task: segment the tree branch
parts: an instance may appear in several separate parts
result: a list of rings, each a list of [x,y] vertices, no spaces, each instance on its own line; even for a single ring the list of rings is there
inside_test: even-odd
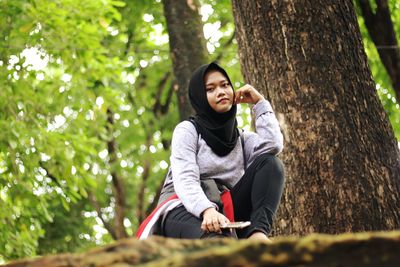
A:
[[[130,30],[128,30],[128,36],[127,36],[128,38],[126,43],[124,52],[124,56],[127,56],[129,52],[132,38],[133,38],[133,32]]]
[[[161,100],[162,94],[168,80],[171,74],[171,73],[169,70],[160,81],[158,84],[157,88],[158,88],[156,95],[156,100],[153,106],[153,112],[156,118],[162,107]]]
[[[96,198],[93,193],[89,191],[88,193],[88,197],[89,201],[92,205],[96,211],[98,216],[101,220],[103,224],[106,229],[110,234],[115,241],[117,238],[114,228],[105,218],[103,212],[102,214],[101,208]],[[47,176],[56,184],[61,188],[62,187],[55,175],[52,174],[43,164],[43,162],[39,162],[39,165],[47,172]]]
[[[167,96],[167,98],[165,102],[161,107],[161,114],[164,115],[168,112],[170,104],[172,101],[172,97],[174,92],[178,85],[177,84],[176,80],[175,80],[171,83]]]
[[[400,49],[395,49],[398,48],[398,44],[395,33],[393,23],[391,19],[390,12],[387,0],[376,0],[377,6],[376,13],[374,14],[368,0],[358,0],[358,3],[361,9],[365,24],[370,36],[376,47],[381,60],[391,80],[393,88],[396,94],[397,101],[400,101]],[[395,47],[392,49],[381,49],[380,47],[388,47]]]
[[[47,173],[46,176],[50,178],[55,184],[61,188],[62,188],[62,186],[58,180],[55,175],[54,175],[49,171],[47,167],[46,168],[41,160],[39,163],[40,167],[44,169],[46,172]]]
[[[142,181],[139,189],[138,196],[138,200],[137,213],[138,219],[141,223],[145,217],[144,206],[144,199],[145,193],[146,183],[150,175],[151,164],[149,159],[145,157],[143,167]],[[149,132],[147,138],[146,143],[146,147],[150,147],[151,143],[152,136]]]
[[[128,93],[127,95],[128,99],[134,108],[136,107],[136,109],[138,105],[137,105],[135,100],[131,93]],[[148,132],[148,128],[146,124],[142,118],[143,117],[139,116],[137,117],[141,124],[145,132]],[[151,122],[148,124],[152,125],[153,123]]]
[[[106,220],[102,211],[101,212],[101,207],[96,198],[92,192],[88,192],[88,198],[90,202],[95,209],[97,213],[98,216],[102,222],[107,231],[108,231],[114,240],[116,240],[118,239],[113,226]]]
[[[117,239],[126,238],[128,236],[123,223],[124,222],[126,205],[124,188],[120,178],[116,171],[111,171],[112,182],[113,186],[113,191],[115,198],[116,203],[115,204],[115,228]],[[117,159],[116,152],[116,143],[113,137],[107,142],[108,153],[110,158],[109,162],[110,166],[116,163]],[[107,112],[107,123],[108,121],[107,129],[112,137],[112,125],[114,125],[113,113],[108,107]]]

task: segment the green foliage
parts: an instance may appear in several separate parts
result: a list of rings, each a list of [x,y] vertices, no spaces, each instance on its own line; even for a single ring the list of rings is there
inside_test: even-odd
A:
[[[1,32],[4,37],[0,42],[0,124],[3,130],[0,134],[0,221],[0,260],[32,256],[37,254],[76,251],[112,240],[87,198],[89,192],[97,199],[104,219],[113,225],[115,200],[111,179],[111,172],[124,184],[127,207],[126,222],[128,234],[133,234],[138,225],[137,215],[138,191],[141,187],[144,162],[150,162],[150,174],[144,185],[146,189],[144,209],[153,201],[156,189],[163,180],[168,166],[168,145],[174,125],[178,122],[178,114],[174,96],[166,113],[152,112],[157,96],[161,92],[160,103],[165,105],[172,78],[168,79],[165,88],[159,89],[159,83],[171,66],[161,3],[145,1],[85,1],[65,0],[51,2],[39,1],[1,1],[0,13]],[[111,155],[107,144],[112,141],[116,146],[116,151]],[[114,124],[108,123],[109,115],[113,118]],[[31,63],[33,57],[37,57],[36,63]],[[36,66],[39,60],[43,66]]]
[[[84,200],[69,205],[69,212],[67,213],[61,202],[51,204],[53,216],[51,221],[47,221],[42,224],[42,226],[45,231],[43,235],[39,238],[37,252],[39,255],[50,254],[65,252],[83,252],[88,248],[93,246],[98,242],[95,235],[99,235],[92,226],[97,223],[90,211],[92,209],[91,205]],[[82,214],[83,216],[86,219],[82,219]]]
[[[367,30],[360,10],[357,8],[357,14],[364,45],[365,51],[367,55],[370,68],[374,79],[376,83],[377,92],[392,125],[397,140],[400,140],[400,106],[395,97],[395,93],[392,86],[390,78],[383,64],[380,59],[377,49],[374,44],[369,35]],[[391,13],[391,17],[395,30],[398,42],[400,41],[400,6],[397,0],[389,0],[389,8]],[[379,47],[378,49],[399,49],[399,47],[396,48],[392,47]],[[374,10],[376,7],[375,1],[370,1]]]

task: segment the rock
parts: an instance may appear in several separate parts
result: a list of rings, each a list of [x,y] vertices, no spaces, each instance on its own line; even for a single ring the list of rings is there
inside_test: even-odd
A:
[[[178,266],[203,267],[222,266],[226,267],[253,266],[364,266],[377,266],[381,267],[390,266],[400,266],[400,230],[390,232],[372,232],[364,233],[333,235],[313,234],[302,238],[292,237],[275,238],[272,244],[245,240],[221,239],[195,240],[181,240],[158,237],[153,237],[144,241],[133,239],[125,239],[104,247],[98,248],[82,254],[61,254],[12,262],[3,266],[12,267],[44,267],[48,266],[57,267],[97,267],[110,266],[114,267],[143,266]]]

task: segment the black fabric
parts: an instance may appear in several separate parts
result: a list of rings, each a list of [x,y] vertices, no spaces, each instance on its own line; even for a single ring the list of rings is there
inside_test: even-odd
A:
[[[204,236],[200,237],[203,238],[218,237],[219,234],[215,233],[205,234],[207,233],[202,233],[202,229],[198,229],[195,231],[191,231],[187,234],[187,228],[190,229],[193,225],[197,225],[199,219],[201,225],[201,220],[189,213],[183,205],[179,207],[175,208],[169,213],[174,214],[169,221],[167,229],[174,229],[179,230],[179,235],[177,232],[173,232],[174,237],[183,238],[188,238],[193,235],[199,237],[199,233]],[[212,202],[218,206],[218,212],[225,214],[223,205],[221,197],[221,193],[229,189],[221,184],[217,184],[214,179],[201,179],[200,181],[201,187],[205,194],[208,199]],[[164,201],[175,193],[173,186],[173,183],[172,183],[163,188],[160,199],[165,199],[159,203]],[[163,219],[158,221],[158,225],[156,229],[155,235],[165,235],[163,229],[165,225],[165,219]],[[172,225],[176,223],[176,227]],[[223,236],[227,235],[223,232]],[[168,233],[172,232],[169,230]]]
[[[233,105],[229,111],[224,113],[219,113],[212,109],[208,102],[207,97],[206,89],[204,81],[205,74],[210,70],[217,70],[223,74],[231,85],[233,91],[233,86],[225,70],[214,62],[212,63],[203,65],[194,71],[189,83],[189,98],[192,106],[196,112],[196,115],[192,118],[196,123],[197,130],[205,141],[217,155],[224,156],[230,153],[236,145],[239,134],[237,127],[236,114],[237,106]]]
[[[283,165],[280,159],[273,155],[266,153],[257,157],[250,166],[246,169],[245,173],[238,183],[232,188],[231,193],[234,210],[235,221],[251,221],[251,225],[246,228],[237,230],[237,234],[239,238],[246,238],[254,232],[259,231],[264,233],[268,236],[271,230],[273,219],[279,205],[284,185],[284,170]]]
[[[163,224],[161,235],[174,238],[187,238],[191,239],[204,238],[227,237],[235,237],[237,233],[237,237],[241,239],[246,238],[256,231],[262,232],[268,235],[271,230],[273,219],[279,205],[284,185],[284,172],[282,162],[276,157],[269,154],[262,154],[256,158],[252,164],[246,169],[245,173],[239,182],[232,188],[231,193],[234,210],[235,221],[251,221],[251,225],[243,229],[238,229],[232,233],[225,231],[221,234],[215,233],[205,233],[201,228],[202,218],[198,218],[186,210],[185,206],[179,206],[168,213]]]
[[[161,231],[160,235],[167,237],[185,239],[194,239],[221,238],[226,237],[237,238],[235,233],[228,230],[223,230],[221,234],[220,233],[212,232],[207,233],[201,229],[202,219],[198,218],[192,214],[188,212],[184,206],[180,206],[175,208],[169,212],[166,219]]]

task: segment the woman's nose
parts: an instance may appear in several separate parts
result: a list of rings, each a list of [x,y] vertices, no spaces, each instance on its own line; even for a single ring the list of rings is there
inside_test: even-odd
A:
[[[221,87],[217,87],[217,94],[218,96],[223,95],[225,94],[225,90],[222,88]]]

